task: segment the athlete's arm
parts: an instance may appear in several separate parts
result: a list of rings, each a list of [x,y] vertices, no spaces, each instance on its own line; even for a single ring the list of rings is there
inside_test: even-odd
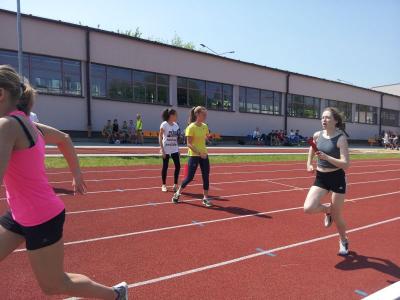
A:
[[[37,126],[42,130],[46,144],[55,144],[63,155],[67,162],[71,172],[73,176],[73,185],[75,192],[82,194],[86,192],[87,188],[85,182],[84,182],[77,155],[71,139],[69,135],[56,129],[46,125],[37,123]]]
[[[0,183],[2,183],[4,175],[6,170],[13,150],[16,142],[17,134],[17,127],[12,125],[14,124],[9,120],[5,118],[0,118],[0,175]]]
[[[310,145],[309,150],[307,162],[307,171],[312,172],[314,171],[314,168],[312,164],[315,155],[315,151],[314,150]],[[314,142],[316,142],[320,134],[320,132],[315,132],[313,136]]]
[[[187,144],[188,148],[189,148],[195,153],[199,155],[201,155],[201,154],[196,148],[193,144],[193,137],[191,136],[187,136]]]
[[[159,143],[161,150],[161,152],[163,156],[164,159],[166,157],[164,157],[165,155],[165,150],[162,142],[163,138],[164,130],[163,128],[160,128],[159,136],[158,137]]]
[[[337,167],[342,169],[346,169],[350,166],[349,157],[348,143],[346,137],[342,135],[339,139],[337,145],[340,150],[340,159],[337,159],[322,153],[318,156],[322,159],[327,161]]]

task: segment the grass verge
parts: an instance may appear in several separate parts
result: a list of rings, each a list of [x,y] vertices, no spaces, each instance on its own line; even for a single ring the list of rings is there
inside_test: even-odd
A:
[[[101,167],[124,166],[151,165],[158,165],[162,163],[160,157],[81,157],[80,162],[82,167]],[[270,162],[295,161],[306,161],[306,155],[300,154],[292,154],[290,155],[258,155],[252,156],[242,155],[210,156],[210,162],[218,164],[231,163]],[[377,160],[381,159],[398,158],[400,159],[400,155],[397,153],[387,153],[383,154],[351,154],[351,160],[364,159],[373,159]],[[64,158],[46,158],[46,168],[66,168],[67,164]],[[187,157],[182,157],[182,164],[187,161]]]

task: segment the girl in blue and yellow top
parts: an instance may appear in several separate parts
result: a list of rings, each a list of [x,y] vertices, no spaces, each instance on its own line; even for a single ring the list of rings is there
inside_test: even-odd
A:
[[[206,143],[209,133],[208,126],[204,123],[207,117],[207,109],[201,106],[197,106],[191,110],[189,120],[189,125],[186,129],[186,133],[189,159],[188,160],[188,174],[175,194],[172,199],[173,203],[178,203],[182,191],[193,179],[199,164],[202,174],[204,195],[203,200],[203,204],[208,207],[213,206],[208,198],[209,184],[209,179],[210,167]]]

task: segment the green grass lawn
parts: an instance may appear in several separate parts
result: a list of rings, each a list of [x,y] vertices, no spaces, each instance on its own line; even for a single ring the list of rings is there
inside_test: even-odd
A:
[[[161,164],[161,157],[81,157],[80,162],[82,167],[99,167],[122,166],[153,165],[157,165]],[[253,156],[243,155],[210,156],[210,162],[219,164],[228,163],[240,163],[263,162],[297,161],[305,161],[307,156],[303,154],[294,154],[290,155],[257,155]],[[371,154],[352,154],[350,158],[354,160],[359,159],[381,159],[396,158],[400,159],[400,154],[396,152],[397,153]],[[46,168],[64,168],[68,166],[64,158],[46,158]],[[182,164],[187,161],[187,157],[182,157]]]

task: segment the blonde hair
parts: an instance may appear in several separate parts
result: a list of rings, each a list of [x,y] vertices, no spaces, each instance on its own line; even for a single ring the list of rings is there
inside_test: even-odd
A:
[[[11,66],[7,65],[0,65],[0,87],[8,91],[10,96],[10,101],[15,104],[18,109],[28,115],[31,110],[33,105],[36,92],[33,88],[29,83],[27,79],[21,78],[15,70]]]
[[[201,106],[196,106],[198,107],[193,107],[190,112],[189,117],[188,124],[190,124],[196,121],[198,115],[203,112],[207,111],[207,109],[205,107]]]

